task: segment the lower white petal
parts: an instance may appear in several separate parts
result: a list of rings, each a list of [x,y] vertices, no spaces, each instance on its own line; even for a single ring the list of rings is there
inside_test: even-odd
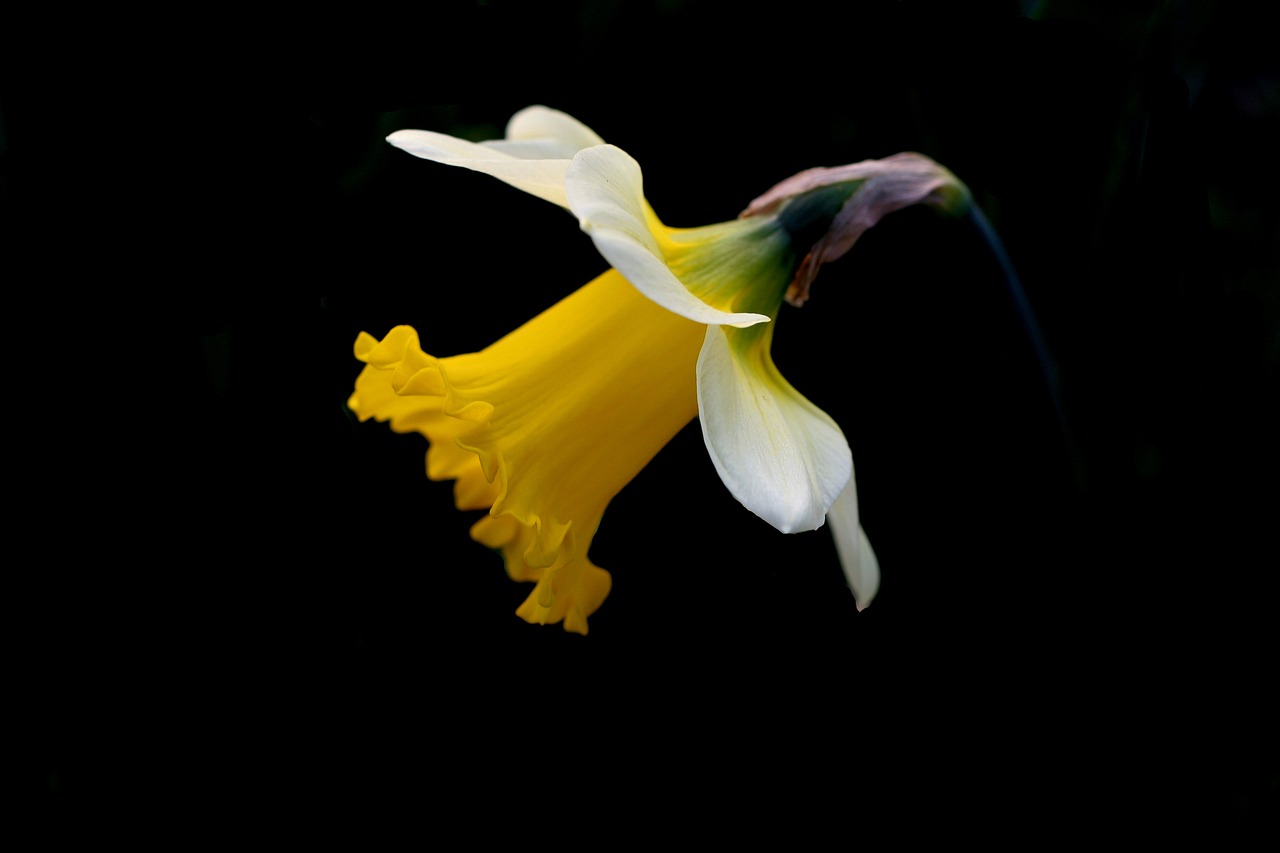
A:
[[[697,366],[699,417],[708,452],[723,482],[743,505],[784,533],[815,529],[823,525],[827,512],[852,477],[852,456],[846,440],[833,420],[790,386],[773,365],[765,344],[741,351],[730,345],[725,328],[709,325]]]
[[[865,533],[860,525],[856,489],[855,478],[851,477],[849,482],[828,511],[827,518],[846,581],[853,593],[858,610],[862,610],[871,603],[878,590],[880,579],[878,560]]]

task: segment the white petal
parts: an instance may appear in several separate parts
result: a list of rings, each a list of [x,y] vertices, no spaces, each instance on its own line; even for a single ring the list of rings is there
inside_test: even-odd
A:
[[[852,455],[843,434],[832,419],[791,387],[778,373],[764,348],[741,355],[730,343],[723,327],[709,326],[697,366],[699,417],[706,445],[719,476],[734,496],[753,512],[784,533],[815,529],[823,525],[826,514],[852,476]]]
[[[600,254],[649,299],[673,312],[696,322],[742,327],[770,321],[764,314],[724,312],[710,306],[692,294],[670,270],[650,229],[643,193],[641,169],[635,160],[615,146],[603,145],[582,150],[574,158],[566,176],[565,184],[571,210],[578,216],[581,228],[590,235]]]
[[[443,134],[422,130],[399,130],[387,137],[388,142],[415,156],[448,165],[458,166],[491,175],[517,188],[566,208],[569,206],[565,191],[565,176],[573,154],[549,159],[524,159],[501,150],[493,144],[471,142]],[[554,153],[554,148],[547,148],[548,153]]]
[[[827,517],[846,581],[854,595],[858,611],[862,610],[871,603],[878,590],[880,579],[878,561],[867,536],[860,525],[855,480],[852,476],[848,483],[828,512]]]
[[[512,116],[506,128],[506,141],[555,140],[565,150],[569,152],[568,157],[582,149],[604,144],[604,140],[588,127],[568,114],[539,105],[523,109]]]
[[[476,143],[443,134],[419,130],[401,130],[387,137],[390,143],[416,156],[449,165],[459,166],[492,175],[520,189],[564,207],[569,207],[564,191],[564,179],[570,160],[580,149],[603,144],[603,140],[592,130],[567,114],[535,104],[518,112],[508,122],[505,139]]]

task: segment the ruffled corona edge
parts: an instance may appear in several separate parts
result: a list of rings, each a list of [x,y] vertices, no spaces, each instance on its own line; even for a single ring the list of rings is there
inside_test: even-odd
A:
[[[355,357],[365,363],[347,405],[360,420],[386,421],[395,432],[419,432],[428,439],[427,474],[432,480],[454,480],[455,505],[461,510],[489,509],[489,514],[471,528],[472,539],[502,553],[508,575],[515,580],[537,584],[515,613],[526,621],[538,624],[562,623],[565,631],[588,634],[587,618],[599,608],[611,590],[611,576],[585,557],[603,513],[584,519],[559,521],[525,508],[508,507],[508,470],[500,440],[488,428],[494,405],[489,401],[471,398],[464,390],[448,382],[448,359],[438,359],[421,350],[416,329],[404,325],[393,328],[381,341],[362,331],[354,346]]]

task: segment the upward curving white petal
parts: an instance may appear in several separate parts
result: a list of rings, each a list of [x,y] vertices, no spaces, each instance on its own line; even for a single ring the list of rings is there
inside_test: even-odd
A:
[[[495,146],[518,145],[535,141],[552,142],[561,153],[557,155],[570,158],[579,150],[603,144],[604,140],[590,128],[566,113],[539,105],[534,105],[521,110],[512,116],[507,125],[504,140],[488,143]]]
[[[691,293],[669,268],[652,233],[643,190],[642,172],[637,162],[623,151],[610,144],[581,150],[574,158],[564,181],[570,209],[578,216],[581,228],[590,235],[598,250],[629,282],[654,302],[673,312],[696,322],[742,327],[770,321],[768,315],[745,312],[726,312],[712,307]]]
[[[816,529],[823,525],[827,512],[852,477],[852,455],[844,435],[832,419],[795,390],[774,368],[766,345],[740,349],[731,346],[724,328],[709,326],[697,364],[698,411],[704,438],[715,468],[732,494],[747,508],[784,533]]]

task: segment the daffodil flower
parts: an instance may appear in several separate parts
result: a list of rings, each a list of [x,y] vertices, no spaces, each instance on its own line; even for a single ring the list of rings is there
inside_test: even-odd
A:
[[[502,552],[510,577],[537,585],[516,613],[530,623],[563,623],[565,630],[587,634],[587,620],[610,592],[611,576],[588,558],[591,542],[610,500],[691,420],[697,416],[710,457],[725,486],[745,507],[784,533],[813,530],[828,522],[846,578],[860,609],[870,602],[880,584],[877,559],[859,522],[852,456],[840,427],[782,377],[771,356],[774,323],[783,300],[801,304],[820,265],[842,255],[882,214],[919,201],[953,207],[963,188],[946,170],[919,154],[801,173],[758,198],[736,220],[690,229],[664,225],[645,200],[640,167],[634,159],[567,114],[535,105],[514,115],[502,140],[474,142],[424,130],[401,130],[388,137],[389,143],[415,156],[488,174],[572,212],[611,268],[572,294],[480,352],[438,358],[423,351],[415,328],[397,325],[380,340],[361,332],[354,355],[365,364],[347,405],[362,420],[374,418],[401,432],[418,431],[428,439],[427,474],[434,480],[453,480],[457,508],[489,511],[471,530],[472,539]],[[817,244],[797,245],[817,233]]]

